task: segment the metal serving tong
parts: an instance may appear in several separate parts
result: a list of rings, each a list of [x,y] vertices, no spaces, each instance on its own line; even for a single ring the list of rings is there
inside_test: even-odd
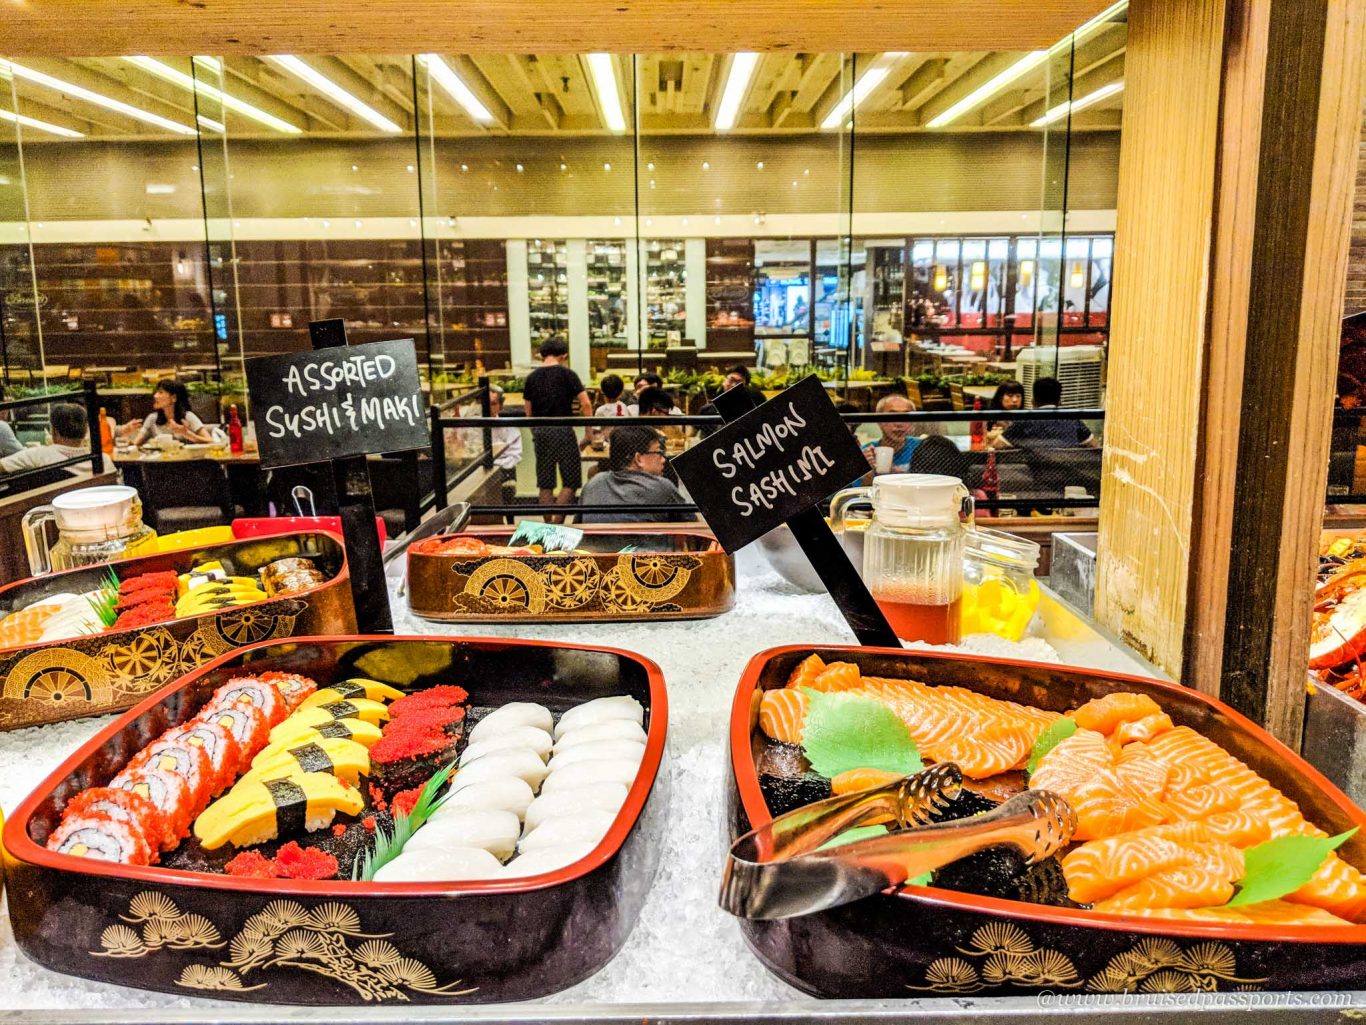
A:
[[[734,915],[752,919],[781,919],[813,913],[869,896],[991,846],[1009,844],[1018,848],[1030,865],[1047,858],[1069,843],[1077,821],[1071,808],[1063,798],[1046,791],[1027,791],[985,814],[929,825],[930,816],[946,807],[961,791],[962,773],[954,763],[942,763],[883,786],[816,802],[781,816],[739,838],[731,847],[722,881],[719,905]],[[890,820],[889,833],[823,850],[821,846],[849,828]]]

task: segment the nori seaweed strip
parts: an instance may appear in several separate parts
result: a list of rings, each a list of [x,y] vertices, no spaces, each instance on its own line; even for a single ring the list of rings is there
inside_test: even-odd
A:
[[[334,720],[359,716],[359,710],[351,701],[338,701],[325,705],[317,706],[330,715]]]
[[[347,682],[343,682],[330,685],[330,689],[338,693],[342,699],[366,695],[366,688],[358,684]]]
[[[333,773],[333,764],[323,747],[311,742],[289,749],[289,753],[305,772],[318,772]]]
[[[314,728],[315,732],[325,738],[336,738],[349,739],[353,737],[354,733],[344,720],[336,720]]]
[[[307,795],[303,787],[294,781],[286,779],[268,780],[264,784],[276,806],[277,824],[277,837],[302,834],[305,830],[307,817]]]

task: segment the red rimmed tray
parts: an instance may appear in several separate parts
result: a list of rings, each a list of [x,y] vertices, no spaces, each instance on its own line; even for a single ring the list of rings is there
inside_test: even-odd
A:
[[[710,618],[729,610],[734,604],[736,580],[734,559],[704,530],[634,524],[617,526],[586,525],[581,545],[589,554],[572,555],[475,557],[429,553],[409,548],[408,557],[409,605],[414,614],[430,620],[454,622],[596,622]],[[513,532],[504,526],[459,530],[459,536],[474,536],[490,544],[506,545]],[[635,545],[636,552],[620,553],[626,545]]]
[[[540,642],[461,638],[354,636],[256,644],[227,654],[158,692],[104,729],[59,767],[12,814],[3,832],[10,915],[16,939],[26,956],[56,971],[138,988],[272,1003],[323,1004],[485,1002],[530,999],[563,989],[593,974],[614,956],[635,924],[658,863],[668,802],[668,773],[662,773],[668,705],[662,676],[653,662],[617,649]],[[42,844],[69,798],[80,790],[105,783],[135,752],[165,729],[191,718],[216,687],[243,667],[306,673],[321,685],[358,674],[408,689],[445,681],[465,686],[474,705],[534,699],[557,711],[604,694],[629,693],[646,708],[647,744],[643,762],[623,808],[603,842],[581,861],[539,877],[438,884],[246,880],[213,874],[102,863],[50,852]]]
[[[327,532],[306,532],[203,546],[29,578],[0,587],[0,610],[13,611],[53,593],[86,591],[97,586],[112,567],[122,579],[143,573],[169,571],[181,573],[208,562],[221,561],[237,575],[252,575],[275,559],[312,555],[327,575],[325,582],[305,590],[215,612],[178,618],[157,624],[32,645],[0,648],[0,731],[125,710],[176,677],[242,644],[297,635],[348,633],[357,627],[343,539]]]
[[[787,982],[814,995],[839,998],[874,998],[979,993],[999,995],[1074,989],[1083,992],[1143,992],[1354,988],[1366,970],[1366,926],[1273,928],[1118,916],[972,895],[935,887],[921,887],[882,894],[824,912],[781,921],[739,921],[747,943],[767,968]],[[1225,748],[1298,803],[1308,819],[1334,833],[1366,824],[1366,815],[1304,760],[1231,708],[1196,691],[1154,680],[1087,670],[960,655],[917,653],[882,648],[789,646],[762,651],[751,660],[737,689],[731,713],[727,816],[732,840],[772,818],[760,784],[758,760],[769,741],[756,727],[760,692],[784,686],[795,666],[813,651],[827,661],[853,662],[867,675],[918,679],[932,685],[960,685],[990,696],[1063,712],[1115,689],[1147,693],[1180,725],[1187,725]],[[1357,834],[1337,852],[1358,867],[1366,866],[1366,833]]]

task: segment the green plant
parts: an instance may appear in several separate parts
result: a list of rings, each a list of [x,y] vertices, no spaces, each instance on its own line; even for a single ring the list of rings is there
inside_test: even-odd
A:
[[[923,372],[913,379],[920,389],[923,395],[930,392],[940,392],[945,390],[946,386],[944,378],[931,372]]]
[[[39,385],[4,385],[3,390],[4,397],[14,400],[47,396],[65,395],[69,394],[74,395],[81,393],[79,388],[73,388],[65,382],[61,384]]]
[[[980,372],[962,376],[961,383],[966,387],[991,386],[998,385],[1012,379],[1011,375],[995,372]]]

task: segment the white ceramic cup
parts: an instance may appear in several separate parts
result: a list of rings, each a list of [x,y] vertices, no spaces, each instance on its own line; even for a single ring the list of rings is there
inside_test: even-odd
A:
[[[874,450],[875,462],[874,470],[878,474],[886,474],[891,472],[893,466],[894,448],[887,446],[876,446]]]

